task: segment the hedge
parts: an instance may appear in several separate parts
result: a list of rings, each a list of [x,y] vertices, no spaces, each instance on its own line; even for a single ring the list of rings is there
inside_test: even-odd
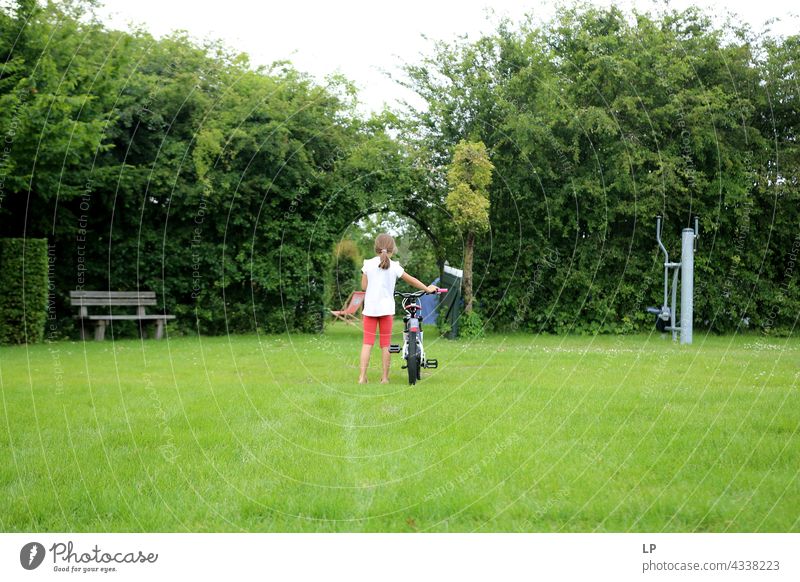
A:
[[[37,343],[43,341],[47,311],[48,289],[48,244],[46,239],[35,239],[9,238],[0,240],[0,344]]]

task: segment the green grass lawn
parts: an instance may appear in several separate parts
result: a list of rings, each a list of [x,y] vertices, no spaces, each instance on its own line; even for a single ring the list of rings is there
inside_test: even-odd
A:
[[[396,355],[390,385],[378,384],[378,354],[374,352],[369,385],[356,384],[360,331],[340,325],[322,336],[179,337],[163,341],[69,342],[0,349],[1,425],[0,438],[0,530],[5,531],[673,531],[800,531],[800,340],[695,336],[695,346],[678,346],[658,336],[608,337],[497,336],[471,342],[439,340],[430,330],[427,355],[439,358],[440,369],[425,372],[417,387],[409,387]]]

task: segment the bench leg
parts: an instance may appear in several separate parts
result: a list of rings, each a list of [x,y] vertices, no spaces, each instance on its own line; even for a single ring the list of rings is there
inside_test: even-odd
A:
[[[107,324],[106,320],[97,320],[95,327],[95,341],[102,341],[104,340],[106,325]]]
[[[138,324],[140,336],[141,339],[146,339],[147,337],[147,333],[146,326],[144,320],[138,320]]]
[[[158,340],[162,339],[163,336],[165,320],[161,319],[157,319],[156,322],[155,339]]]
[[[81,319],[80,321],[79,319],[80,331],[80,337],[82,341],[85,341],[89,339],[86,327],[89,323],[85,320]]]

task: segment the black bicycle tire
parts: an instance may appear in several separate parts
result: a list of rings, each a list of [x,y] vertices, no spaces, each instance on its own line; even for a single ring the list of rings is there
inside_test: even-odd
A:
[[[409,384],[413,385],[416,383],[419,364],[419,355],[417,349],[417,345],[416,332],[408,332],[408,342],[407,365]]]

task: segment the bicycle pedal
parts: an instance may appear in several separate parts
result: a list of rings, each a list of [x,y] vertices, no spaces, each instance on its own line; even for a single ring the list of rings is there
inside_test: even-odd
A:
[[[401,351],[401,346],[398,344],[390,344],[389,349],[389,353],[400,353]]]
[[[428,368],[438,368],[438,360],[436,359],[427,359],[425,363],[425,367]]]

